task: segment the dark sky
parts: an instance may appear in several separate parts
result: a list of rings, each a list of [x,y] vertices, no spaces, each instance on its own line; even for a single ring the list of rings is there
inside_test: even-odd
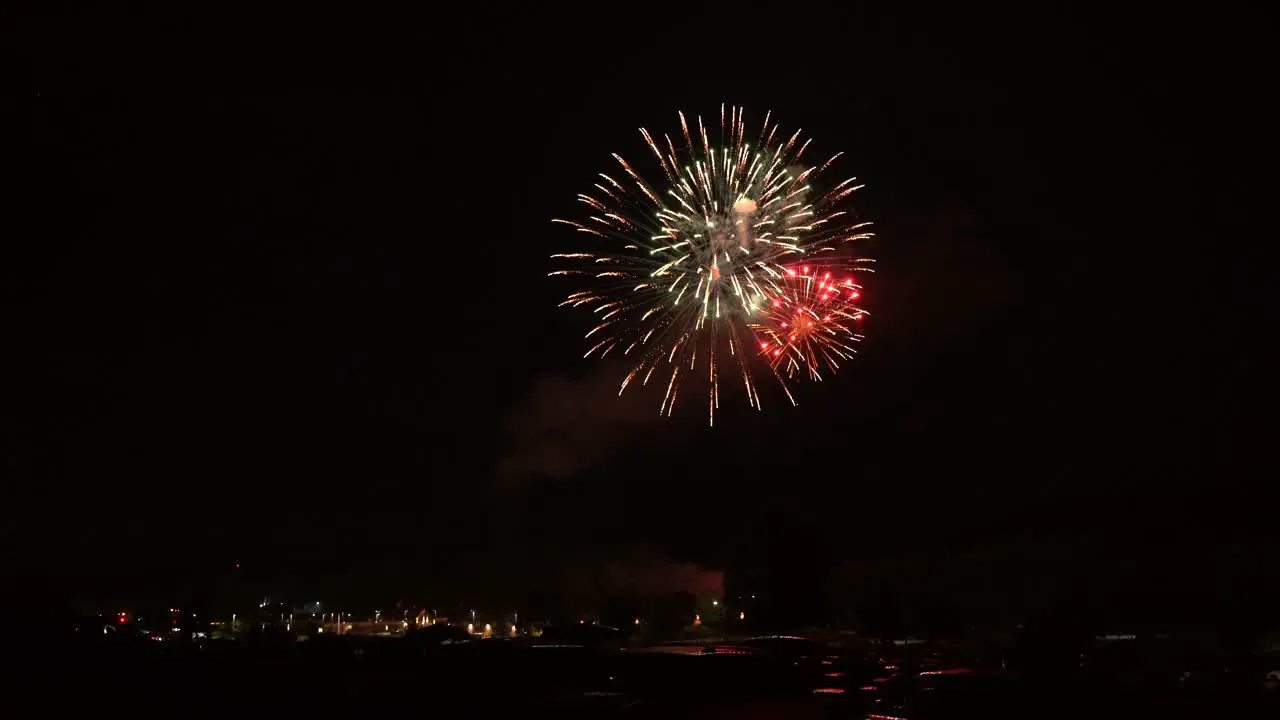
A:
[[[622,549],[728,568],[759,544],[834,546],[842,558],[983,544],[1095,542],[1159,553],[1164,537],[1202,537],[1258,548],[1270,495],[1259,496],[1261,417],[1250,414],[1259,362],[1245,349],[1242,313],[1259,292],[1243,273],[1262,253],[1244,198],[1252,181],[1258,51],[1250,18],[898,13],[885,9],[758,16],[744,7],[706,16],[468,10],[469,16],[286,17],[21,10],[3,24],[18,125],[20,187],[3,244],[6,356],[3,421],[4,569],[85,594],[130,585],[169,588],[240,561],[259,578],[309,592],[362,583],[392,589],[489,582],[477,568],[538,561],[577,548]],[[803,129],[867,183],[859,210],[877,223],[866,339],[859,360],[821,388],[802,387],[801,406],[754,413],[735,397],[712,430],[696,406],[660,422],[657,393],[615,400],[616,369],[581,360],[587,317],[560,310],[547,256],[572,240],[548,219],[574,211],[573,199],[617,153],[644,156],[637,127],[673,128],[677,109],[714,116],[724,101]]]

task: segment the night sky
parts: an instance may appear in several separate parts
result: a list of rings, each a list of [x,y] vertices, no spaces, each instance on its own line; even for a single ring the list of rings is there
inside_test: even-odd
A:
[[[537,568],[638,555],[730,570],[759,562],[917,563],[945,552],[1022,547],[1026,568],[1053,569],[1072,552],[1111,559],[1117,575],[1159,557],[1169,576],[1203,587],[1207,572],[1252,575],[1274,549],[1262,456],[1251,448],[1265,426],[1251,409],[1261,365],[1244,341],[1261,327],[1241,319],[1259,291],[1242,270],[1259,267],[1265,239],[1247,212],[1260,51],[1246,18],[891,13],[885,10],[756,15],[744,6],[716,15],[510,12],[343,18],[173,15],[27,9],[5,22],[3,40],[18,79],[5,103],[18,121],[17,187],[2,246],[6,370],[1,411],[5,573],[69,597],[129,596],[197,586],[239,562],[256,581],[301,593],[508,594]],[[574,199],[618,153],[641,159],[648,152],[635,128],[674,129],[677,110],[715,116],[722,102],[743,105],[757,124],[767,109],[867,183],[858,205],[878,234],[863,250],[879,261],[864,293],[871,313],[859,359],[821,386],[801,385],[797,409],[775,398],[761,415],[730,394],[712,430],[699,402],[659,420],[660,390],[617,400],[618,368],[581,359],[589,317],[555,307],[568,288],[546,277],[550,256],[575,240],[548,219],[576,212]]]

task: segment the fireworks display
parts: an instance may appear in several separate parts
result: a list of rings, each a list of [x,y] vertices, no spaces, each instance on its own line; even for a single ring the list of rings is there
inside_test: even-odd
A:
[[[802,372],[819,382],[823,366],[836,372],[840,361],[850,359],[856,351],[851,345],[862,337],[851,328],[866,313],[856,305],[861,290],[852,277],[834,278],[830,269],[819,273],[807,266],[785,268],[785,276],[771,285],[778,291],[757,312],[758,317],[752,318],[750,326],[760,339],[760,351],[772,368],[790,378]]]
[[[564,265],[550,275],[577,276],[587,281],[561,305],[589,308],[596,316],[585,357],[621,354],[635,361],[620,383],[620,393],[635,384],[660,383],[666,387],[660,411],[670,415],[688,378],[706,378],[709,422],[719,406],[722,366],[741,380],[751,407],[762,407],[755,375],[765,373],[775,378],[795,405],[789,382],[800,378],[819,380],[855,352],[856,326],[866,313],[856,305],[861,290],[854,273],[868,272],[870,260],[857,257],[848,244],[871,236],[868,222],[859,221],[848,206],[850,196],[861,187],[851,177],[820,192],[821,175],[841,154],[814,165],[802,158],[810,143],[798,130],[788,137],[766,114],[758,136],[749,139],[742,109],[722,106],[717,141],[713,146],[702,117],[696,118],[696,133],[680,112],[680,142],[664,134],[660,143],[645,128],[640,130],[664,179],[652,185],[618,154],[613,155],[622,173],[616,178],[602,172],[590,191],[577,196],[589,209],[581,220],[554,219],[587,235],[587,248],[551,256]]]

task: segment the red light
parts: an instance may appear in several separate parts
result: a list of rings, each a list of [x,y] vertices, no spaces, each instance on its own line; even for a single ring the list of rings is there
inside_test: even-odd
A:
[[[127,617],[123,614],[119,615],[118,623],[123,624],[127,622]]]

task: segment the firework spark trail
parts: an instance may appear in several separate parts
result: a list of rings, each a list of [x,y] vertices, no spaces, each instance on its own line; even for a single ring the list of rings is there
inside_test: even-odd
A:
[[[871,237],[867,222],[857,222],[846,202],[861,187],[850,177],[811,199],[823,173],[841,155],[837,153],[818,166],[801,162],[812,139],[801,139],[801,131],[783,132],[767,113],[756,143],[748,141],[744,110],[722,105],[716,146],[701,115],[691,122],[678,112],[683,149],[663,133],[664,148],[644,127],[639,130],[666,184],[651,185],[621,154],[611,154],[623,175],[598,174],[594,189],[576,196],[589,210],[581,220],[553,219],[591,237],[589,248],[551,256],[564,266],[549,274],[586,277],[587,288],[569,295],[561,305],[591,307],[598,321],[587,334],[593,344],[587,355],[606,355],[616,348],[636,362],[621,382],[620,394],[639,376],[645,386],[658,366],[672,365],[660,412],[670,416],[685,378],[706,378],[708,411],[711,424],[719,405],[720,364],[728,357],[741,373],[749,406],[761,409],[757,372],[766,367],[795,405],[788,381],[797,378],[821,379],[820,367],[835,371],[861,336],[851,329],[867,314],[856,305],[860,289],[852,275],[870,271],[869,261],[838,250],[841,246]],[[762,347],[759,353],[749,351],[753,342]],[[706,375],[694,371],[704,362]]]

